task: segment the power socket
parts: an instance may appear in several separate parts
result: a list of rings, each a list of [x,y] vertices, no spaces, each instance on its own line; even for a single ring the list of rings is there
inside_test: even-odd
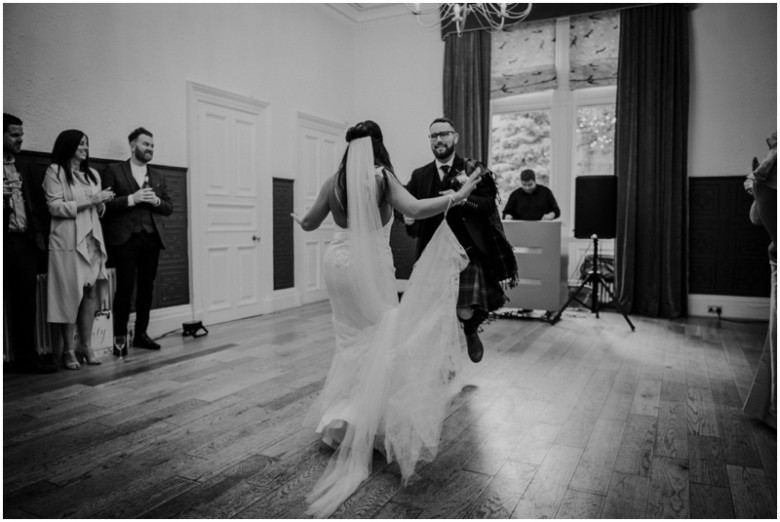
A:
[[[712,306],[708,306],[708,313],[720,315],[722,314],[722,307],[720,306],[714,306],[710,305]]]

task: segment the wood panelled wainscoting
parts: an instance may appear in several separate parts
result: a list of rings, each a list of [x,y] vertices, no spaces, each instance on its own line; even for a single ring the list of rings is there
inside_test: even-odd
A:
[[[556,325],[499,318],[484,328],[485,357],[479,365],[464,361],[462,385],[450,404],[436,461],[419,468],[408,487],[401,487],[398,469],[376,454],[371,476],[336,513],[334,518],[776,518],[776,432],[745,416],[740,407],[749,389],[767,324],[742,324],[697,318],[671,321],[633,317],[637,330],[632,334],[619,314],[604,312],[601,317],[571,309]],[[102,366],[45,376],[4,375],[4,517],[305,518],[305,496],[324,470],[331,453],[301,421],[323,386],[334,349],[329,305],[325,302],[209,328],[211,335],[197,339],[173,335],[163,338],[160,353],[132,349],[125,363],[107,358]]]
[[[744,176],[690,178],[690,294],[712,294],[734,296],[768,297],[770,290],[770,274],[767,251],[771,238],[763,227],[752,225],[749,219],[749,211],[753,198],[743,189]]]

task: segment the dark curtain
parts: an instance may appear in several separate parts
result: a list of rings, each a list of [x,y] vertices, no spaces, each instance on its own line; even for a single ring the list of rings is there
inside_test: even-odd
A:
[[[623,311],[652,317],[676,318],[687,314],[687,140],[689,95],[689,18],[687,9],[681,4],[663,4],[621,11],[615,156],[615,171],[618,178],[616,257],[618,301]]]
[[[444,116],[452,119],[459,136],[459,142],[455,150],[463,157],[479,159],[487,165],[489,154],[490,132],[490,86],[491,40],[489,31],[469,31],[460,36],[453,34],[446,37],[445,46],[443,83],[443,102]]]

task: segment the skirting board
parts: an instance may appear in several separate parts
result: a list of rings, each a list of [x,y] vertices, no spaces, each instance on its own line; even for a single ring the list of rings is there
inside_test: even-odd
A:
[[[701,294],[689,294],[688,299],[688,313],[690,316],[718,318],[716,314],[708,313],[709,306],[719,306],[722,310],[721,316],[724,318],[741,319],[762,320],[768,320],[770,311],[769,298],[732,296]]]
[[[150,314],[150,320],[147,334],[154,339],[173,331],[181,331],[182,323],[193,320],[193,310],[191,305],[188,304],[152,310]],[[128,331],[134,331],[135,321],[135,313],[131,313],[128,323]]]
[[[277,290],[273,292],[272,308],[274,312],[285,310],[301,306],[301,297],[294,287],[289,289]]]

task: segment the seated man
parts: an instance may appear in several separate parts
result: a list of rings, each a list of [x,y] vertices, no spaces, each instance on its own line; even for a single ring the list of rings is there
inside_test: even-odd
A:
[[[534,170],[526,169],[521,172],[521,187],[512,192],[502,214],[503,219],[533,221],[557,219],[560,215],[560,210],[556,200],[550,189],[542,185],[537,185]]]

